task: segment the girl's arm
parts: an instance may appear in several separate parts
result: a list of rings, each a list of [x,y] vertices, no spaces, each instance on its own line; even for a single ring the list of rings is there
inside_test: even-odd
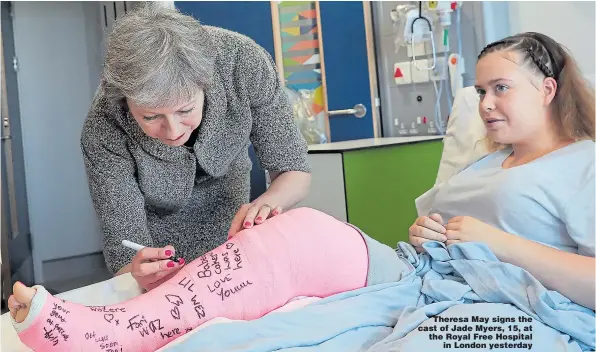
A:
[[[510,263],[526,270],[538,280],[547,288],[558,292],[576,303],[594,310],[596,293],[596,262],[595,258],[566,252],[537,243],[516,235],[506,234],[509,238],[506,242],[507,246],[505,250],[497,250],[495,254],[501,261]]]

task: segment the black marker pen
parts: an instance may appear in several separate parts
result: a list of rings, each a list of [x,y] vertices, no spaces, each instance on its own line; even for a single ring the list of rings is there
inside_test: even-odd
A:
[[[169,259],[172,261],[177,262],[175,263],[183,264],[179,262],[183,259],[180,257],[171,256]]]

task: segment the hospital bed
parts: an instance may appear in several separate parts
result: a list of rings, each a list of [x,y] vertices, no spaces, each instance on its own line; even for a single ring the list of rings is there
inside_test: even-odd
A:
[[[437,183],[443,182],[463,167],[486,154],[487,150],[482,141],[484,137],[484,127],[478,115],[478,97],[473,87],[467,87],[460,90],[456,96],[444,139],[444,148],[437,177]],[[105,281],[63,293],[57,296],[65,300],[86,305],[110,305],[131,299],[141,294],[140,289],[130,274],[125,274]],[[2,334],[1,347],[1,352],[22,352],[30,350],[20,342],[10,321],[9,312],[1,317]],[[301,297],[270,313],[289,311],[308,305],[320,299],[315,297]],[[190,333],[170,343],[167,347],[182,342],[190,336],[213,324],[220,324],[234,322],[230,319],[216,318]]]
[[[115,304],[129,300],[141,294],[142,291],[134,279],[130,274],[124,274],[108,280],[83,287],[56,295],[58,297],[70,302],[82,304],[89,306],[102,306]],[[2,315],[0,324],[2,329],[0,351],[5,352],[29,352],[31,350],[20,342],[11,323],[9,312]],[[321,299],[316,297],[300,297],[270,313],[289,311],[299,308]],[[235,320],[223,318],[216,318],[193,330],[195,332],[214,324],[229,323]],[[181,343],[191,334],[187,334],[168,345],[169,348],[173,344]]]

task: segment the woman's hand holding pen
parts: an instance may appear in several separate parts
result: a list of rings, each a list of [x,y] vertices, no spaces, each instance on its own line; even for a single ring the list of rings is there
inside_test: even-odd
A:
[[[167,246],[163,248],[154,248],[146,247],[127,241],[123,241],[124,246],[138,250],[131,262],[131,274],[142,288],[149,291],[156,287],[177,273],[182,268],[185,263],[185,259],[175,257],[175,249],[171,246]]]

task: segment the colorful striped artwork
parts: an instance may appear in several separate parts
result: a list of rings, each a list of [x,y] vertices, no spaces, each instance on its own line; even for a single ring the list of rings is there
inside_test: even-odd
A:
[[[321,80],[321,68],[319,54],[319,41],[315,1],[280,1],[277,6],[279,13],[284,76],[286,87],[295,90],[308,90],[313,92],[313,103],[312,110],[317,116],[317,120],[322,120],[324,112],[324,97]]]

